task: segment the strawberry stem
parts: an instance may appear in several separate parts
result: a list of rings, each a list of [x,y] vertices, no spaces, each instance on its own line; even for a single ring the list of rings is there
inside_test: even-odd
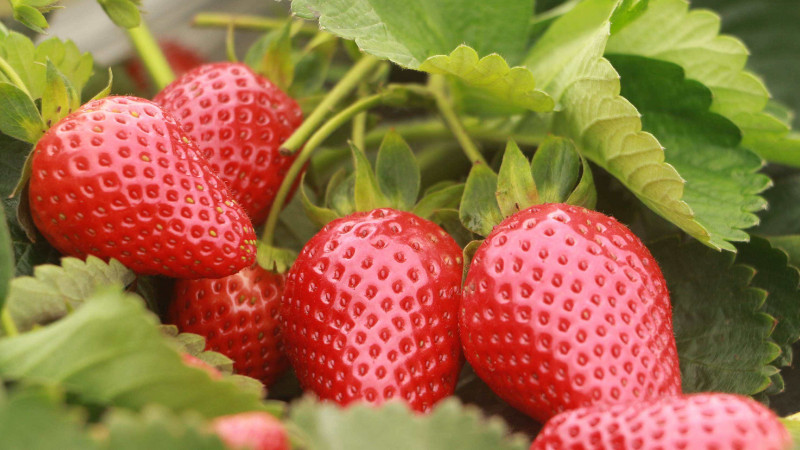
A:
[[[130,40],[140,57],[153,80],[158,90],[161,90],[174,80],[175,76],[170,65],[160,47],[143,20],[137,28],[127,29]]]
[[[447,97],[445,90],[445,78],[441,75],[430,75],[429,82],[429,87],[434,96],[437,106],[446,124],[450,129],[452,133],[461,146],[465,154],[472,163],[478,163],[487,164],[478,147],[467,132],[458,116]]]
[[[352,141],[355,146],[363,150],[365,149],[365,135],[367,116],[366,110],[355,116],[352,123]],[[368,92],[366,84],[363,83],[358,86],[358,95],[363,98]]]
[[[320,126],[328,115],[343,98],[350,94],[353,90],[380,61],[379,59],[366,55],[358,61],[330,91],[314,110],[294,132],[282,146],[280,150],[282,154],[289,155],[294,154],[309,138]]]
[[[261,31],[268,31],[282,28],[285,24],[285,20],[252,15],[242,15],[211,13],[198,13],[193,20],[192,25],[198,27],[225,27],[232,26],[238,29]],[[292,36],[296,33],[308,35],[313,35],[319,31],[316,27],[307,25],[299,21],[300,25],[296,27],[292,26]]]

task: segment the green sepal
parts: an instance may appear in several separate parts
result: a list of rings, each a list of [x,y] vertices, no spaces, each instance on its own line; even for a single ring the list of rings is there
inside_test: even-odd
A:
[[[480,246],[485,240],[473,240],[466,245],[463,250],[463,267],[462,284],[465,282],[472,260],[475,254]]]
[[[94,96],[89,100],[91,101],[98,100],[106,97],[110,95],[113,83],[113,72],[110,66],[108,69],[108,82],[106,86]]]
[[[400,210],[410,210],[415,203],[419,193],[421,180],[420,169],[415,157],[409,146],[397,132],[390,130],[385,136],[378,150],[375,171],[379,188],[389,203],[391,207]]]
[[[465,185],[460,208],[460,218],[465,227],[478,235],[487,236],[495,225],[504,219],[497,203],[495,194],[497,190],[498,177],[489,167],[483,164],[475,164],[470,172]]]
[[[345,216],[351,214],[357,210],[354,203],[355,183],[355,173],[347,174],[344,169],[334,174],[329,183],[328,189],[326,193],[326,203],[341,216]]]
[[[337,212],[331,209],[315,205],[309,198],[305,186],[305,174],[304,174],[299,185],[299,192],[302,205],[306,215],[315,225],[321,227],[341,216]]]
[[[45,33],[45,31],[49,26],[45,17],[38,9],[28,5],[22,4],[20,5],[14,5],[13,12],[14,19],[37,33]]]
[[[46,62],[46,82],[41,104],[42,118],[47,128],[50,128],[80,106],[80,96],[69,81],[48,58]]]
[[[297,257],[297,252],[288,249],[266,245],[259,241],[257,252],[257,262],[262,268],[278,273],[284,273],[289,270]]]
[[[597,199],[597,191],[596,191],[590,165],[587,159],[581,157],[582,173],[581,177],[577,185],[567,199],[566,203],[573,205],[580,206],[589,209],[593,209],[596,207]]]
[[[118,26],[129,29],[138,27],[141,22],[140,13],[137,4],[140,2],[137,0],[98,0],[98,2],[112,21]]]
[[[350,146],[353,159],[355,178],[354,195],[356,211],[370,211],[377,208],[386,207],[390,206],[390,203],[383,194],[380,189],[377,178],[366,156],[362,150],[358,148],[351,141]]]
[[[0,82],[0,129],[3,133],[16,139],[35,144],[44,133],[47,128],[32,98],[17,86],[4,82]]]
[[[433,191],[424,196],[411,211],[413,213],[421,218],[430,219],[439,211],[445,209],[452,209],[457,208],[464,192],[465,184],[453,184]]]
[[[444,208],[436,210],[429,219],[444,229],[458,244],[462,248],[470,242],[475,239],[475,235],[464,227],[460,220],[458,208]]]
[[[496,199],[503,216],[507,217],[536,203],[539,197],[529,162],[513,140],[509,140],[504,154],[497,181]]]
[[[540,203],[566,203],[570,197],[587,202],[592,206],[596,201],[593,179],[588,165],[579,154],[573,142],[567,138],[550,136],[542,144],[533,156],[531,163],[531,168],[538,191]],[[581,189],[575,195],[571,195],[577,188]],[[581,178],[581,169],[583,169],[583,175]]]

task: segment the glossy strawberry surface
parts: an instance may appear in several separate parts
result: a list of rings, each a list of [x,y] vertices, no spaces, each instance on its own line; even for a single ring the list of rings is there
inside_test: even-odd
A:
[[[281,310],[286,353],[303,387],[340,404],[361,400],[377,404],[390,399],[402,399],[418,412],[428,410],[436,401],[453,393],[462,362],[458,333],[457,317],[462,271],[461,250],[454,240],[435,224],[409,213],[388,209],[377,209],[367,213],[357,213],[331,222],[307,243],[288,274]]]
[[[86,104],[56,124],[40,139],[34,150],[29,196],[34,223],[52,245],[66,255],[81,257],[91,254],[106,259],[115,258],[139,274],[160,274],[178,278],[215,277],[226,276],[252,264],[255,259],[255,237],[252,225],[242,208],[234,201],[224,184],[214,173],[172,116],[151,101],[130,97],[106,97]]]
[[[214,430],[229,450],[290,450],[290,445],[288,434],[282,423],[276,418],[264,412],[248,412],[216,418],[212,424]]]
[[[277,315],[284,286],[284,276],[267,271],[256,264],[233,275],[218,279],[179,280],[174,287],[174,297],[168,312],[168,321],[176,325],[181,332],[195,333],[205,337],[207,349],[221,353],[234,360],[234,372],[258,379],[269,387],[289,366],[281,350]]]
[[[556,204],[544,204],[521,211],[497,225],[476,252],[466,277],[460,317],[461,334],[465,355],[477,374],[505,401],[541,422],[564,410],[595,404],[615,403],[681,393],[681,382],[668,293],[661,271],[647,249],[635,235],[611,217],[578,207]]]
[[[706,393],[685,396],[665,397],[649,401],[615,405],[580,408],[557,415],[548,422],[532,444],[531,450],[609,450],[626,449],[657,450],[702,449],[729,450],[784,450],[792,448],[792,440],[788,432],[771,410],[750,398],[736,395],[715,393]]]
[[[204,157],[208,159],[212,167],[228,185],[232,193],[249,214],[254,224],[260,224],[265,220],[276,193],[295,157],[281,155],[278,148],[302,122],[302,113],[296,102],[266,79],[256,74],[245,64],[225,62],[202,65],[188,72],[161,91],[153,100],[176,116],[189,136],[196,141]]]

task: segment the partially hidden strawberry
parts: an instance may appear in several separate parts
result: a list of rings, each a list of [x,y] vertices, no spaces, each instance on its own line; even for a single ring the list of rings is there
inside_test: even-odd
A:
[[[212,171],[192,140],[188,138],[171,115],[150,101],[133,97],[108,97],[87,103],[49,129],[36,145],[33,156],[29,193],[32,215],[35,225],[53,246],[66,255],[81,257],[91,254],[106,259],[115,258],[139,274],[159,274],[179,278],[216,277],[227,276],[253,264],[255,257],[255,234],[251,223],[243,210],[233,199],[222,181]]]
[[[260,412],[249,412],[215,418],[212,424],[213,429],[229,450],[290,450],[290,442],[287,430],[279,420],[268,413]]]
[[[174,297],[168,312],[168,321],[176,325],[181,332],[195,333],[206,338],[206,348],[223,354],[232,359],[236,373],[258,379],[268,387],[288,368],[288,363],[282,353],[277,317],[280,300],[284,287],[284,276],[262,269],[258,264],[227,277],[212,279],[178,280],[174,288]]]
[[[204,59],[194,51],[190,49],[180,42],[172,40],[160,40],[158,43],[174,74],[177,78],[192,69],[205,63]],[[138,89],[145,91],[151,88],[151,82],[143,63],[140,57],[136,56],[124,62],[124,69],[131,78]]]
[[[296,102],[265,78],[255,73],[245,64],[224,62],[202,65],[186,73],[160,92],[153,100],[178,117],[187,135],[196,142],[216,173],[226,182],[235,198],[240,202],[256,225],[264,222],[278,189],[294,159],[279,152],[280,146],[302,122],[302,113]]]
[[[622,449],[663,450],[695,449],[786,450],[793,448],[791,436],[772,411],[750,398],[736,395],[716,393],[705,393],[684,396],[666,397],[649,401],[575,409],[560,414],[550,419],[531,446],[531,450],[585,449],[602,450]]]

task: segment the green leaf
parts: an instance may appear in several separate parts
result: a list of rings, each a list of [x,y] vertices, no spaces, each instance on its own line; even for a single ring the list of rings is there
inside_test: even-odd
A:
[[[15,264],[14,253],[9,229],[4,209],[0,207],[0,313],[4,308],[7,296],[10,290],[10,286],[11,280],[14,276],[15,272]]]
[[[568,139],[552,136],[543,142],[532,158],[531,169],[540,197],[540,203],[564,203],[578,182],[581,168],[581,157],[577,152],[573,143]]]
[[[295,70],[294,63],[292,57],[292,47],[290,29],[293,22],[287,21],[285,25],[279,31],[277,38],[271,41],[263,57],[262,74],[282,90],[287,92],[293,81]]]
[[[380,190],[389,202],[392,208],[403,210],[410,210],[416,202],[420,187],[420,172],[418,164],[411,149],[401,136],[394,131],[390,131],[385,136],[380,146],[377,156],[375,173]]]
[[[530,165],[527,159],[513,140],[509,140],[507,144],[497,178],[497,186],[495,195],[497,203],[505,218],[538,202],[539,196]]]
[[[200,450],[222,450],[226,448],[218,437],[209,431],[210,427],[198,415],[186,414],[179,416],[172,413],[167,409],[157,405],[147,406],[141,413],[135,413],[123,410],[114,410],[104,419],[103,423],[108,429],[108,437],[104,444],[104,448],[111,450],[138,450],[142,449],[155,450],[195,449]]]
[[[649,5],[649,0],[622,0],[622,1],[615,11],[611,18],[611,32],[613,35],[643,14]]]
[[[724,117],[709,110],[712,102],[712,92],[698,82],[684,79],[682,68],[674,64],[635,56],[607,55],[623,79],[622,94],[634,104],[642,115],[644,129],[654,134],[665,147],[666,160],[676,168],[686,181],[684,199],[693,209],[698,222],[712,234],[708,242],[712,247],[735,250],[728,242],[748,240],[748,234],[743,230],[758,224],[758,218],[754,213],[766,207],[766,202],[758,195],[772,183],[767,176],[755,173],[763,166],[761,158],[740,145],[741,136],[736,126]]]
[[[377,208],[390,206],[389,202],[382,193],[375,174],[370,164],[362,150],[350,142],[351,153],[352,153],[355,177],[354,194],[356,211],[369,211]]]
[[[117,26],[129,29],[138,27],[141,21],[139,10],[135,1],[131,0],[98,0],[98,1],[108,16]]]
[[[108,73],[108,82],[105,87],[91,98],[90,101],[101,99],[107,97],[111,93],[113,82],[113,71],[109,66]]]
[[[354,204],[355,188],[355,173],[347,175],[344,169],[335,173],[330,180],[326,194],[326,204],[328,205],[342,217],[351,214],[357,210]]]
[[[27,386],[23,388],[18,388],[4,401],[0,398],[0,436],[2,436],[2,447],[7,449],[50,450],[57,448],[61,450],[93,450],[99,448],[84,431],[85,419],[74,410],[68,410],[64,405],[63,395],[55,389],[38,386]]]
[[[659,142],[650,134],[642,131],[639,114],[630,102],[620,96],[620,77],[609,62],[602,57],[610,30],[609,18],[617,4],[617,0],[586,0],[558,19],[537,42],[525,62],[547,92],[559,103],[560,109],[551,117],[553,133],[571,138],[582,155],[605,169],[620,181],[651,209],[702,241],[710,242],[710,235],[695,219],[691,208],[683,199],[684,181],[672,166],[664,162],[664,152]]]
[[[781,235],[800,234],[800,204],[797,200],[800,196],[800,174],[793,174],[788,176],[777,178],[773,187],[765,192],[764,196],[768,204],[768,209],[760,213],[760,223],[757,229],[758,233],[766,235]]]
[[[306,47],[313,47],[313,50],[302,55],[296,63],[295,68],[294,80],[289,91],[290,95],[294,98],[300,98],[322,93],[324,88],[324,84],[330,69],[331,63],[338,47],[338,39],[327,33],[318,33]]]
[[[351,450],[372,450],[378,442],[382,450],[409,449],[443,450],[448,449],[470,450],[485,449],[508,450],[529,448],[529,442],[521,436],[509,436],[507,426],[499,419],[484,419],[477,408],[463,405],[456,399],[446,399],[439,403],[430,414],[420,415],[413,413],[402,403],[392,402],[377,408],[358,404],[344,409],[329,403],[319,403],[307,398],[295,404],[291,411],[290,420],[302,435],[306,448],[316,450],[346,449]]]
[[[47,63],[47,80],[45,90],[42,99],[42,116],[47,128],[50,128],[80,106],[80,97],[65,76],[59,72],[55,65],[48,58]]]
[[[769,241],[761,237],[753,236],[750,242],[738,245],[736,263],[746,265],[753,268],[756,272],[750,285],[764,290],[768,295],[762,311],[774,318],[777,322],[770,338],[781,347],[782,355],[772,364],[777,367],[788,366],[792,364],[792,346],[800,337],[800,291],[798,287],[800,283],[800,273],[797,268],[790,265],[786,252],[772,246]]]
[[[13,11],[14,19],[31,29],[39,33],[46,33],[45,29],[49,27],[44,15],[35,8],[24,4],[15,6]]]
[[[44,133],[47,128],[33,100],[24,92],[16,86],[0,81],[0,131],[16,139],[35,144]]]
[[[444,209],[457,209],[464,192],[464,184],[455,184],[434,191],[424,196],[416,206],[412,209],[412,213],[418,216],[426,219],[430,219],[438,212]]]
[[[589,209],[595,209],[597,202],[597,193],[590,165],[586,159],[581,157],[582,169],[581,177],[577,185],[567,199],[566,203],[583,207]]]
[[[304,173],[299,186],[299,190],[300,196],[306,216],[316,225],[321,228],[327,224],[340,216],[333,210],[315,205],[309,198],[305,186],[305,175]]]
[[[775,368],[769,364],[780,354],[780,348],[769,339],[775,320],[761,311],[766,298],[766,292],[750,285],[754,275],[752,268],[734,263],[735,254],[728,252],[717,252],[693,240],[682,244],[676,239],[665,239],[652,244],[650,248],[666,279],[673,307],[673,324],[681,367],[683,391],[687,393],[713,391],[752,395],[767,389]]]
[[[279,273],[284,273],[289,270],[297,257],[297,252],[289,249],[271,246],[269,246],[259,241],[257,252],[257,262],[262,268]]]
[[[525,50],[530,19],[533,12],[533,3],[529,0],[506,0],[500,3],[480,0],[445,1],[411,0],[400,2],[393,0],[292,0],[292,10],[297,16],[311,19],[318,16],[321,28],[346,39],[354,40],[362,50],[380,58],[386,58],[404,67],[417,68],[429,57],[446,54],[464,43],[482,55],[498,53],[508,61],[519,61]]]
[[[498,177],[490,168],[482,164],[475,164],[470,172],[465,185],[460,208],[460,218],[465,227],[478,235],[487,236],[495,225],[499,224],[503,219],[503,215],[497,203],[496,194],[498,183]]]
[[[3,199],[3,205],[13,244],[14,254],[16,262],[16,276],[32,275],[35,266],[42,264],[53,263],[58,263],[61,254],[42,238],[35,242],[30,242],[27,237],[26,233],[17,222],[16,214],[16,210],[18,199]]]
[[[554,100],[541,90],[537,90],[534,77],[530,70],[524,67],[515,67],[511,68],[504,58],[495,53],[480,58],[475,50],[465,45],[460,45],[448,55],[439,55],[428,58],[419,66],[419,70],[434,74],[438,74],[454,76],[464,83],[468,85],[471,91],[467,95],[478,96],[502,105],[540,112],[551,111],[554,106]]]
[[[184,365],[179,354],[157,328],[157,317],[146,310],[140,298],[122,292],[117,288],[106,288],[87,298],[83,306],[68,316],[48,326],[17,336],[0,340],[0,377],[9,380],[37,380],[50,384],[60,384],[78,400],[90,404],[110,405],[138,410],[151,403],[158,403],[175,412],[192,410],[206,417],[210,417],[252,410],[266,410],[267,406],[256,396],[239,390],[234,384],[224,380],[214,381],[204,371]]]
[[[51,38],[40,43],[37,47],[35,53],[35,81],[36,85],[31,88],[32,95],[41,94],[44,90],[46,82],[46,63],[48,59],[53,62],[60,73],[64,75],[79,95],[93,73],[93,59],[90,53],[82,53],[75,43],[71,41],[62,41],[56,38]]]

